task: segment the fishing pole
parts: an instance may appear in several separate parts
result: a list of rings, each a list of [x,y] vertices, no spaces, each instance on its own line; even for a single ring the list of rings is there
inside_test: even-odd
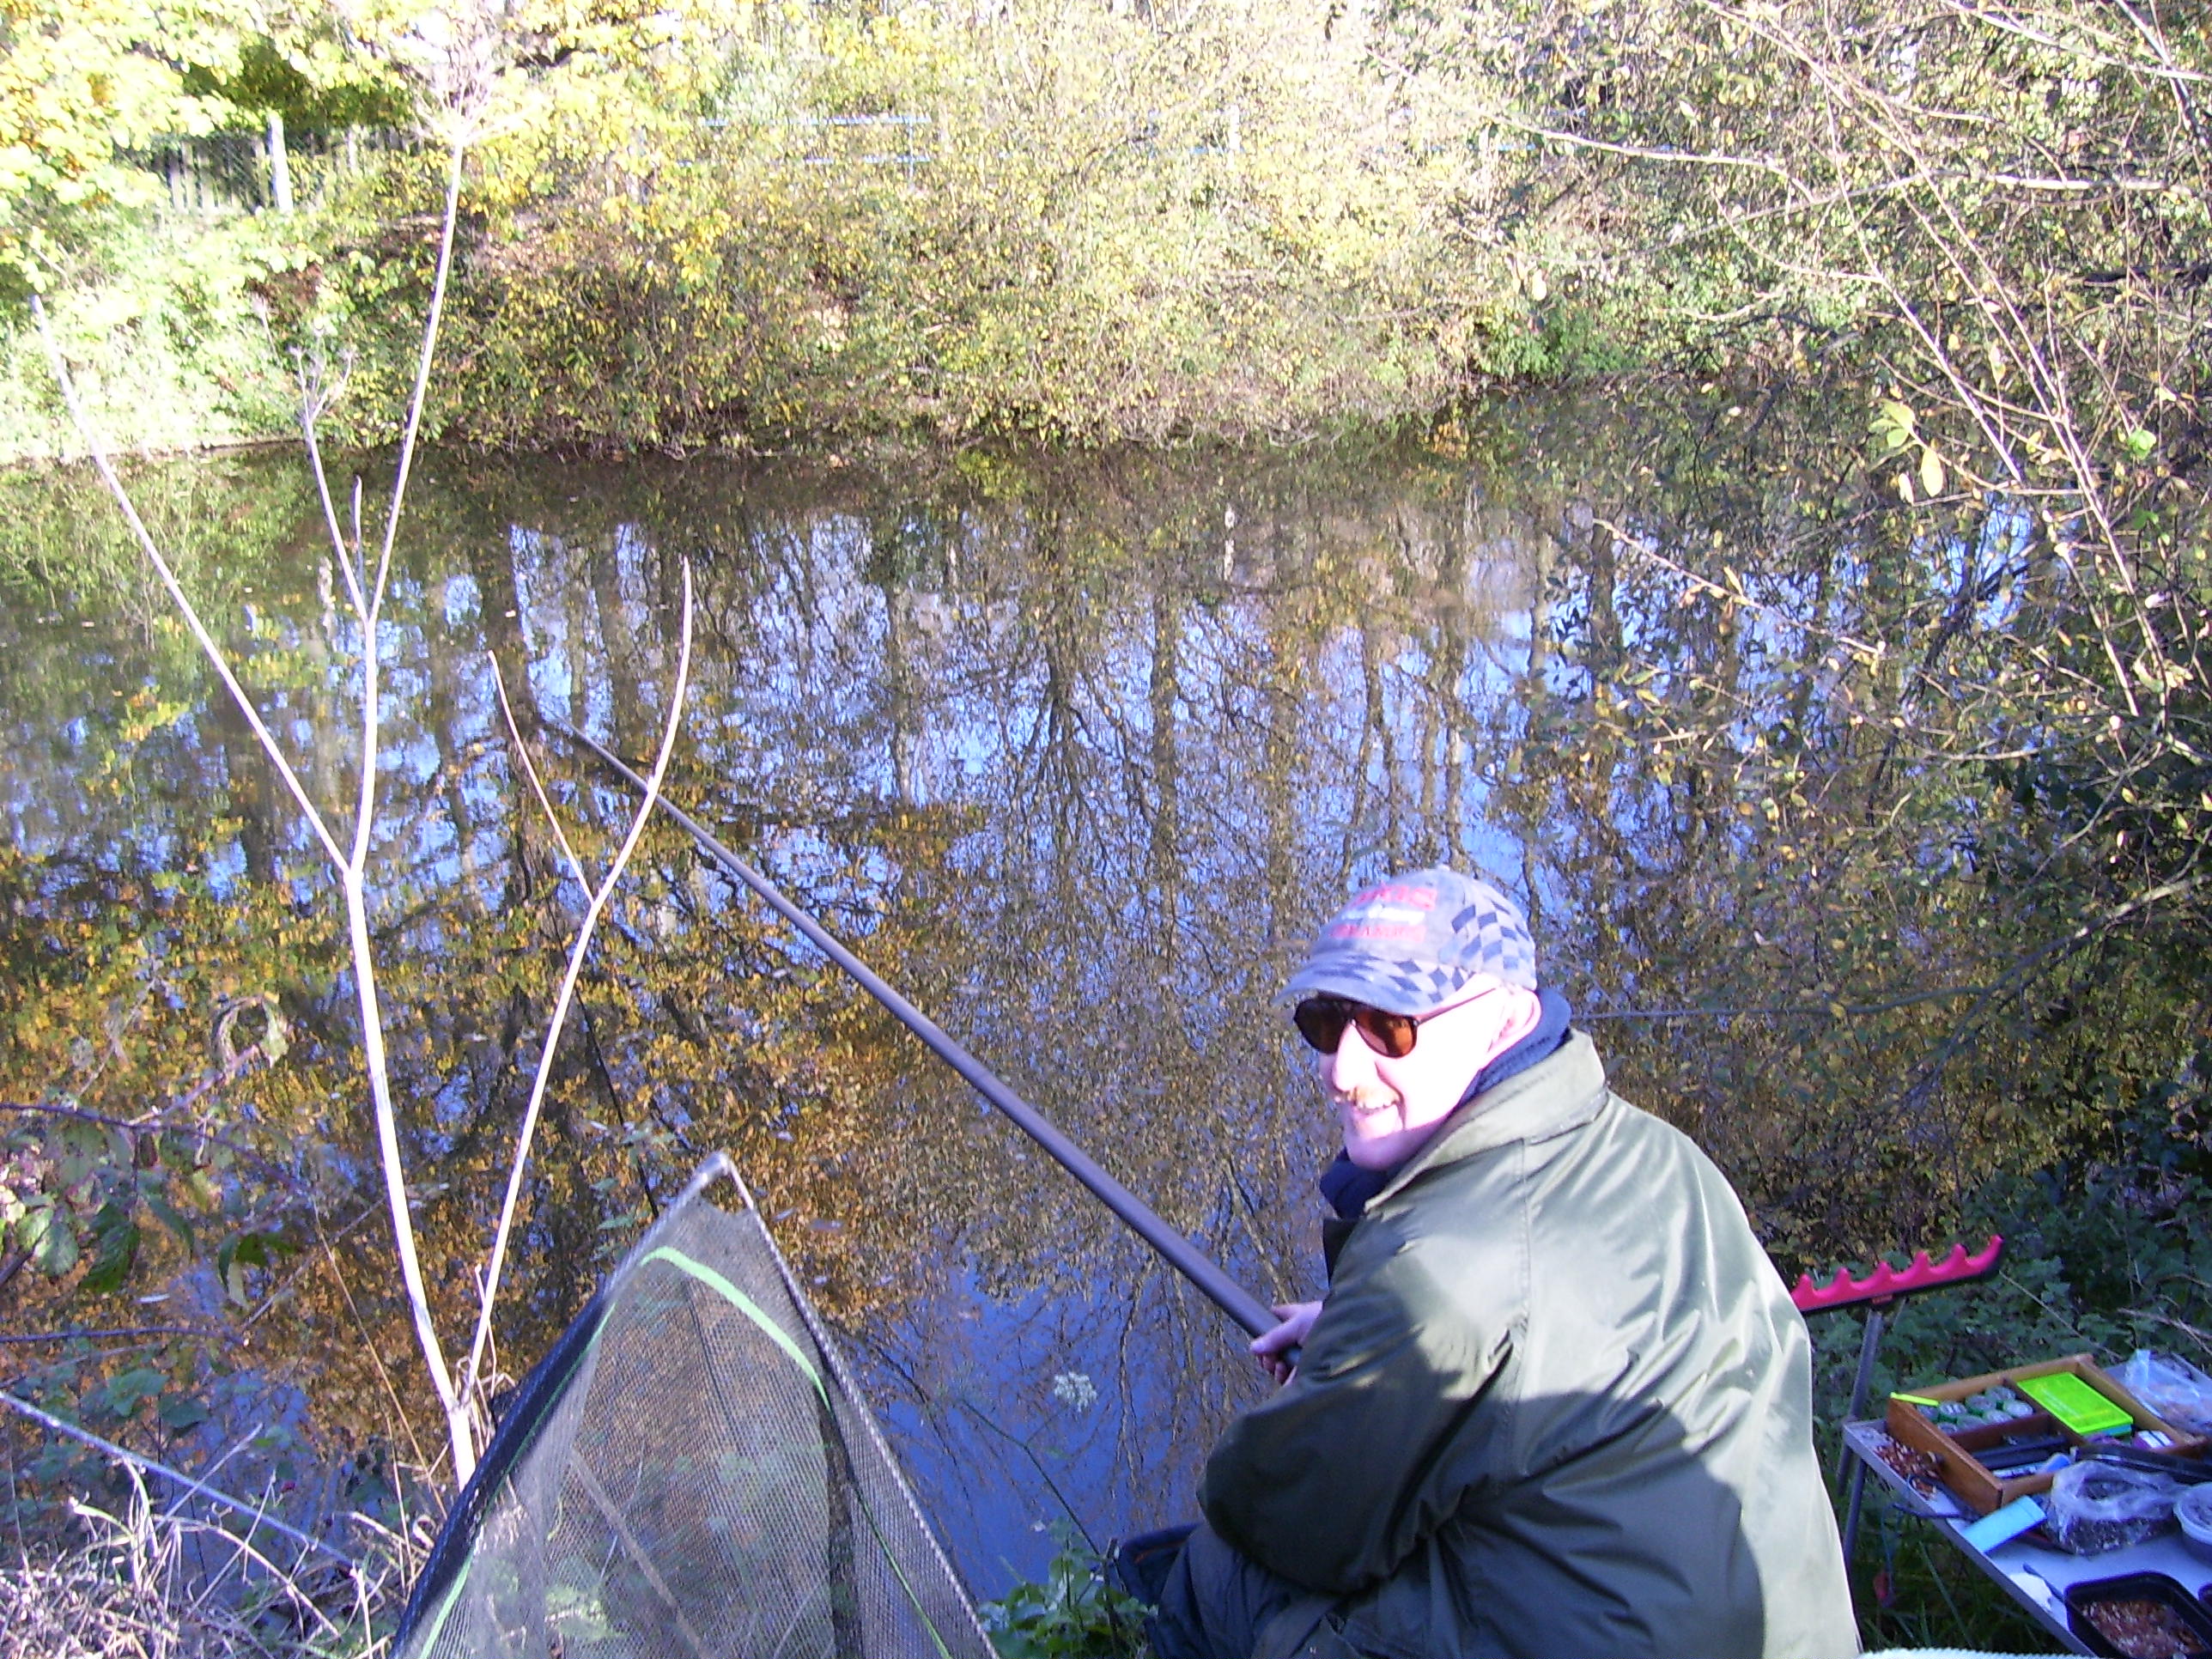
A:
[[[1252,1336],[1275,1329],[1280,1320],[1168,1223],[1083,1152],[964,1048],[867,967],[804,910],[664,795],[656,802],[716,864],[759,896],[848,974],[1139,1236],[1164,1259]],[[548,727],[593,753],[643,793],[647,781],[609,750],[581,733],[549,721]]]

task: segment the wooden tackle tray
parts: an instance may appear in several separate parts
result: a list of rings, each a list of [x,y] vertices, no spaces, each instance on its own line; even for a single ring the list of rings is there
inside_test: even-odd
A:
[[[2077,1444],[2081,1439],[2043,1411],[2002,1424],[1978,1425],[1954,1434],[1922,1414],[1920,1408],[1894,1396],[1888,1401],[1886,1426],[1895,1441],[1934,1456],[1941,1465],[1945,1483],[1973,1510],[1985,1514],[2018,1498],[2046,1491],[2054,1477],[2051,1473],[2031,1472],[2004,1477],[1983,1467],[1974,1453],[2023,1433],[2061,1434]],[[1939,1402],[1962,1400],[1996,1385],[2016,1385],[2020,1380],[2064,1372],[2074,1374],[2128,1413],[2136,1430],[2155,1430],[2172,1437],[2171,1450],[2185,1455],[2203,1449],[2206,1437],[2184,1433],[2164,1422],[2082,1353],[1933,1386],[1913,1388],[1906,1391]]]

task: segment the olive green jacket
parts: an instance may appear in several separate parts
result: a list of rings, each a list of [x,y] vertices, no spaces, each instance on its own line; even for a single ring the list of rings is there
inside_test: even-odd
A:
[[[1577,1032],[1558,1053],[1463,1105],[1381,1192],[1333,1254],[1330,1288],[1291,1382],[1234,1424],[1208,1461],[1202,1506],[1217,1533],[1258,1565],[1339,1599],[1330,1621],[1359,1653],[1414,1659],[1443,1656],[1741,1659],[1856,1654],[1856,1629],[1835,1526],[1811,1440],[1809,1346],[1803,1323],[1724,1178],[1684,1134],[1611,1094],[1592,1042]]]

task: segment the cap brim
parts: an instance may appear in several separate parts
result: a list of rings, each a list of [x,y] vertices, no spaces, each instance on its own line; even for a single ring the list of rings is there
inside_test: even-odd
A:
[[[1413,994],[1402,976],[1380,969],[1380,965],[1355,959],[1309,961],[1287,981],[1282,1000],[1291,1003],[1312,995],[1337,995],[1392,1013],[1415,1017],[1442,1006],[1477,975],[1469,972],[1439,994]]]

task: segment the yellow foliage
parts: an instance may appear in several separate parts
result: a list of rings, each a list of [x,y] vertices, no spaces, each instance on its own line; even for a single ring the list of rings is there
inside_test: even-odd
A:
[[[462,286],[465,380],[449,416],[474,435],[508,442],[696,445],[776,438],[793,430],[919,423],[956,433],[1013,427],[1081,438],[1292,430],[1425,410],[1461,384],[1492,334],[1513,337],[1525,302],[1456,227],[1482,185],[1480,157],[1462,140],[1474,108],[1440,85],[1416,102],[1368,68],[1366,36],[1321,4],[1205,8],[1171,25],[1093,5],[1020,9],[982,24],[915,7],[882,17],[757,9],[740,28],[679,16],[663,50],[634,58],[621,74],[570,76],[540,94],[531,120],[495,124],[482,160],[490,237]]]

